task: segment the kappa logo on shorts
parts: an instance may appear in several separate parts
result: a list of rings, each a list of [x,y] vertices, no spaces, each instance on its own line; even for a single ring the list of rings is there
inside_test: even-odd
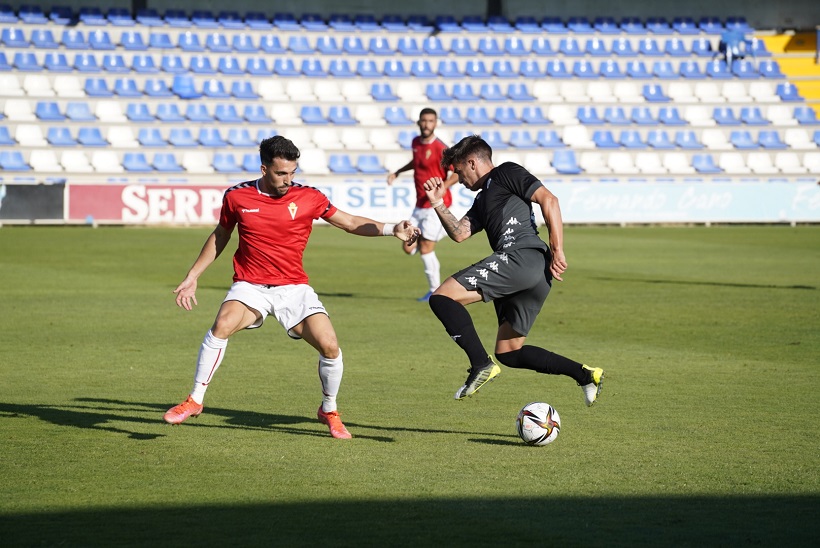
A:
[[[514,245],[514,242],[508,242],[501,246],[505,249],[508,248],[513,245]]]
[[[466,278],[466,281],[472,285],[473,287],[477,286],[477,278],[473,276],[470,276]]]
[[[502,234],[506,236],[512,234],[516,231],[513,230],[515,229],[509,228]]]
[[[502,253],[500,254],[499,255],[499,259],[506,264],[508,264],[509,258],[508,260],[508,256],[506,253]]]
[[[520,224],[516,217],[511,217],[507,222],[506,224],[509,225],[518,225]]]
[[[477,272],[480,276],[486,280],[487,278],[488,280],[489,272],[487,269],[481,268],[482,269],[478,269]]]
[[[486,263],[490,270],[491,270],[497,273],[499,269],[498,264],[497,262],[493,261],[492,262]]]

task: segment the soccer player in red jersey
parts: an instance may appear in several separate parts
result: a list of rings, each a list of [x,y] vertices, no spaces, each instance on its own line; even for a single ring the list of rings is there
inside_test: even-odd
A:
[[[324,307],[308,282],[302,259],[314,220],[321,218],[338,228],[360,236],[394,236],[411,244],[418,238],[418,229],[406,221],[393,225],[346,213],[334,207],[319,190],[293,182],[301,151],[290,141],[280,135],[262,141],[260,145],[261,178],[233,186],[225,192],[218,225],[209,236],[187,275],[174,291],[177,305],[189,311],[196,303],[197,279],[226,247],[236,227],[239,235],[238,247],[233,259],[234,271],[233,283],[200,347],[192,392],[184,402],[168,410],[163,417],[166,422],[176,424],[201,413],[205,392],[222,360],[230,336],[241,330],[260,327],[267,316],[271,313],[292,338],[304,340],[319,352],[318,371],[322,387],[323,398],[317,412],[318,419],[328,426],[333,438],[351,438],[339,416],[336,401],[343,373],[343,359],[335,331]]]
[[[413,139],[412,144],[413,157],[411,161],[394,172],[388,175],[387,181],[390,186],[401,172],[413,170],[416,195],[416,202],[410,221],[422,231],[417,244],[403,244],[402,249],[409,254],[413,254],[418,250],[424,266],[424,271],[428,281],[429,291],[418,301],[427,301],[432,293],[440,284],[440,265],[435,252],[436,242],[444,238],[446,234],[438,217],[430,206],[430,202],[425,193],[424,184],[428,179],[436,177],[443,179],[447,188],[443,201],[449,208],[453,202],[449,187],[458,181],[458,177],[453,173],[447,179],[447,170],[441,167],[442,154],[448,147],[434,134],[437,123],[437,112],[431,108],[425,108],[420,111],[418,126],[421,134]]]

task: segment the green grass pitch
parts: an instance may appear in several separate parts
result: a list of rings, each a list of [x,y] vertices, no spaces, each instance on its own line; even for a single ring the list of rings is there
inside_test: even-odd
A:
[[[583,407],[581,390],[569,379],[507,369],[472,399],[459,402],[451,398],[466,376],[466,359],[418,297],[426,291],[419,257],[405,257],[395,240],[358,238],[324,226],[315,229],[304,261],[312,283],[330,312],[345,356],[346,371],[338,403],[354,440],[333,440],[314,416],[320,397],[315,352],[304,343],[290,340],[272,319],[261,329],[235,335],[208,394],[203,415],[174,428],[161,422],[162,412],[185,397],[191,385],[196,351],[230,283],[233,244],[200,280],[197,309],[189,313],[174,306],[172,291],[194,259],[210,229],[50,227],[3,227],[0,231],[0,538],[2,546],[660,546],[815,546],[820,535],[820,414],[816,403],[820,357],[820,227],[566,227],[566,281],[556,284],[528,341],[604,369],[607,375],[599,405]],[[560,411],[564,428],[553,445],[528,448],[515,436],[514,417],[530,401],[547,401]],[[444,277],[489,253],[483,233],[463,244],[444,241],[437,247]],[[496,330],[491,304],[469,307],[488,350]]]

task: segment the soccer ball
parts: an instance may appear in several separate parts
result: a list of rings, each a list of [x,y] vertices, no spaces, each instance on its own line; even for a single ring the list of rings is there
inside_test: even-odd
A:
[[[558,413],[550,404],[541,402],[532,402],[523,407],[518,414],[516,421],[518,433],[522,440],[529,445],[541,446],[546,445],[554,441],[557,437],[559,433],[561,425],[560,417]]]

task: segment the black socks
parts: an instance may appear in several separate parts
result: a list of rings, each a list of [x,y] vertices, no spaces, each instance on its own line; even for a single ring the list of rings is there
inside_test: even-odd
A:
[[[447,333],[466,353],[472,367],[481,367],[490,362],[490,357],[486,352],[477,334],[471,317],[464,306],[448,297],[440,295],[432,295],[429,300],[429,305],[431,309],[444,326]]]
[[[497,354],[496,357],[500,363],[512,368],[527,369],[546,374],[571,376],[578,384],[584,385],[589,383],[589,372],[583,369],[581,364],[572,360],[539,347],[524,345],[520,350]]]

